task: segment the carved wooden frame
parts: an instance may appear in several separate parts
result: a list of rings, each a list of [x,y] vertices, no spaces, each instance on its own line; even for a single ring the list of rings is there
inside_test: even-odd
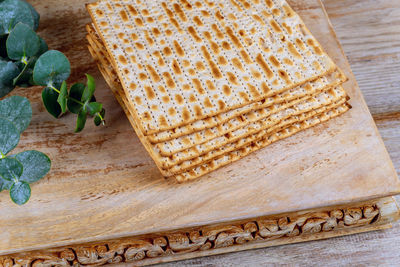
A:
[[[390,222],[399,218],[399,211],[393,198],[383,198],[378,200],[343,206],[329,207],[313,210],[261,217],[243,221],[185,229],[164,233],[155,233],[143,236],[132,237],[85,244],[81,244],[28,252],[24,252],[0,257],[0,266],[78,266],[101,265],[115,263],[130,263],[134,265],[143,265],[177,260],[254,248],[320,239],[390,227]]]

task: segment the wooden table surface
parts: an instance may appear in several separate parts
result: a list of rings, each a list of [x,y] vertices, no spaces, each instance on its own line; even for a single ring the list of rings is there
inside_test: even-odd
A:
[[[398,174],[400,174],[400,1],[386,0],[323,0],[331,21],[350,63],[358,82],[392,159]],[[377,265],[396,266],[400,265],[400,222],[397,222],[392,229],[330,239],[234,253],[201,258],[166,264],[160,266],[259,266],[284,264],[288,265],[316,265],[333,266],[354,264],[359,265]],[[400,197],[396,197],[399,202]]]
[[[396,168],[400,173],[400,57],[400,0],[323,0],[338,36],[349,59],[350,63]],[[326,240],[267,248],[196,259],[167,264],[171,266],[253,266],[277,264],[314,265],[345,265],[354,264],[361,265],[365,264],[374,265],[400,265],[400,223],[396,223],[392,229]],[[80,51],[86,51],[86,43],[82,42],[80,46],[69,47],[75,37],[71,33],[71,42],[64,42],[66,38],[58,38],[65,32],[53,30],[60,27],[46,27],[42,29],[43,34],[54,36],[49,42],[50,47],[58,49],[66,53],[72,62],[80,62],[79,66],[72,71],[71,80],[76,80],[85,72],[91,73],[96,69],[89,57],[82,59]],[[60,16],[65,20],[50,21],[49,16],[43,16],[43,24],[66,22],[78,30],[88,19],[83,7],[74,6],[72,2],[64,1],[62,11],[57,11],[60,0],[31,0],[32,4],[43,10],[56,10],[55,16]],[[74,17],[74,20],[68,20],[74,11],[82,7],[82,17]],[[32,93],[39,97],[38,89]]]

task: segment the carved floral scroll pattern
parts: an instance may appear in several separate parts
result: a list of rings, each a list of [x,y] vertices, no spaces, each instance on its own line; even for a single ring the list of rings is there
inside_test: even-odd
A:
[[[250,242],[266,242],[273,239],[288,238],[296,236],[332,231],[339,229],[363,226],[377,222],[380,218],[380,210],[375,204],[356,208],[336,209],[329,211],[314,213],[309,213],[302,216],[274,218],[262,218],[239,224],[234,224],[226,226],[213,226],[203,227],[197,230],[170,233],[162,236],[147,238],[133,238],[103,243],[62,248],[4,256],[0,256],[0,267],[23,266],[96,266],[110,263],[129,262],[135,262],[146,259],[191,252],[215,249],[243,244]]]

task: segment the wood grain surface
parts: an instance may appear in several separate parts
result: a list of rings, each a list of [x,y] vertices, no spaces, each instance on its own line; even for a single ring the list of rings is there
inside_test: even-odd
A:
[[[325,7],[358,82],[362,92],[397,171],[400,175],[400,1],[384,0],[323,0]],[[272,265],[333,266],[356,265],[367,266],[400,266],[400,224],[398,221],[391,229],[323,240],[241,252],[183,261],[178,266],[260,266]],[[170,263],[159,266],[174,266],[178,264]],[[400,197],[396,197],[399,202]]]
[[[14,230],[0,233],[2,249],[12,247],[16,251],[26,246],[39,247],[35,240],[47,241],[47,245],[63,244],[90,236],[92,240],[140,229],[143,218],[153,218],[154,224],[147,225],[148,229],[161,228],[172,220],[176,225],[185,223],[191,213],[206,214],[218,203],[227,203],[229,197],[238,204],[242,200],[232,193],[233,179],[228,190],[223,190],[221,179],[208,179],[209,183],[220,188],[219,195],[212,194],[203,199],[207,192],[205,187],[201,190],[190,190],[203,182],[180,186],[183,192],[195,192],[195,195],[182,195],[179,200],[192,204],[191,208],[179,205],[180,212],[165,217],[161,216],[168,206],[163,194],[156,195],[157,191],[162,192],[161,178],[154,167],[150,171],[151,160],[140,146],[130,144],[135,137],[126,119],[121,120],[122,112],[107,89],[87,51],[84,39],[84,26],[89,20],[81,0],[36,0],[31,2],[42,15],[41,35],[49,42],[50,47],[64,51],[73,63],[72,82],[82,78],[84,72],[94,73],[99,80],[98,98],[108,105],[109,126],[101,130],[89,126],[82,135],[72,134],[74,117],[69,115],[58,121],[51,119],[40,102],[40,88],[16,90],[15,94],[29,95],[36,114],[29,129],[24,134],[20,148],[32,147],[50,154],[54,157],[52,173],[33,188],[31,203],[10,212],[8,196],[0,195],[0,225]],[[324,3],[333,12],[332,19],[340,38],[349,54],[354,71],[361,85],[366,84],[364,92],[385,141],[398,169],[400,160],[399,149],[399,131],[398,86],[396,74],[396,42],[397,34],[395,1],[362,1],[333,1]],[[219,266],[285,264],[311,265],[321,263],[332,265],[351,263],[397,264],[400,235],[400,227],[397,223],[394,229],[336,239],[250,251],[180,262],[179,265],[215,265]],[[316,203],[345,200],[343,192],[333,190],[328,196],[321,194],[314,201],[307,204],[299,197],[307,192],[317,192],[311,183],[303,192],[297,192],[297,198],[283,195],[282,199],[297,205],[319,205]],[[302,5],[303,1],[292,1],[296,9],[305,15],[309,10],[309,19],[318,21],[322,14],[312,13],[315,6]],[[358,183],[365,185],[362,192],[354,191],[358,197],[380,193],[364,180],[365,176],[358,176]],[[233,207],[219,205],[219,209],[227,209],[233,214],[247,215],[261,212],[257,210],[248,211],[232,203]],[[327,37],[321,41],[326,48],[335,41],[326,29],[319,34]],[[378,186],[379,173],[371,174],[367,180]],[[251,202],[259,202],[266,195],[252,193]],[[241,162],[248,164],[261,161],[262,153],[257,153],[258,157]],[[337,50],[333,55],[340,64],[346,65]],[[328,172],[325,185],[332,188],[333,179]],[[358,97],[353,84],[347,87],[353,97]],[[127,170],[141,178],[132,183]],[[317,161],[316,169],[322,171],[318,166],[326,167],[329,163]],[[215,209],[211,220],[216,220],[222,216]],[[142,192],[130,199],[131,192],[140,188]],[[228,166],[219,175],[232,173]],[[299,176],[295,186],[300,185],[304,177]],[[109,150],[116,146],[124,146],[124,150],[119,149]],[[60,200],[69,205],[54,205]],[[363,105],[356,104],[355,109],[364,109]],[[34,134],[41,138],[34,140],[29,138]],[[302,146],[291,139],[291,145]],[[282,182],[281,187],[294,185]],[[133,210],[132,202],[139,203]],[[130,156],[141,161],[129,160]],[[249,190],[258,188],[256,183]],[[322,126],[329,132],[330,126]],[[391,190],[387,184],[386,193]],[[149,203],[159,203],[156,207]],[[351,50],[356,54],[353,59]],[[32,205],[41,208],[35,210]],[[272,207],[275,211],[281,207]],[[385,31],[387,36],[381,35]]]

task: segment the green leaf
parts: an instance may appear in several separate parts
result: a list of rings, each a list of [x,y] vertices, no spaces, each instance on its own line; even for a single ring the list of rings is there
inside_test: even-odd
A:
[[[102,104],[98,102],[92,102],[87,104],[87,110],[90,115],[93,116],[97,113],[102,111]]]
[[[31,57],[37,54],[39,50],[40,46],[40,40],[38,35],[33,31],[31,27],[23,23],[18,23],[10,33],[7,39],[6,44],[8,57],[14,60],[26,60]]]
[[[24,182],[16,182],[18,183],[14,183],[10,190],[10,196],[13,202],[19,205],[22,205],[26,203],[29,199],[31,195],[31,189],[28,183]]]
[[[17,154],[15,157],[23,166],[23,171],[20,176],[19,180],[24,182],[31,183],[35,182],[44,177],[49,171],[51,167],[51,161],[47,155],[41,152],[33,150],[25,151]]]
[[[8,62],[6,61],[0,60],[0,98],[5,96],[6,95],[14,89],[13,83],[13,79],[18,76],[19,72],[17,65],[12,62]]]
[[[97,127],[98,126],[102,123],[104,124],[105,113],[105,109],[102,109],[100,113],[101,114],[96,114],[96,116],[94,118],[94,123]]]
[[[17,146],[18,142],[19,142],[20,134],[18,130],[14,124],[8,120],[3,118],[0,118],[0,157],[7,154],[8,153]]]
[[[10,181],[17,181],[20,177],[23,172],[23,166],[18,160],[14,158],[6,157],[7,158],[0,159],[0,176],[4,179]]]
[[[13,29],[15,25],[21,22],[27,25],[33,29],[35,28],[35,19],[32,13],[30,6],[26,2],[18,0],[6,0],[0,3],[0,35],[7,34]]]
[[[48,87],[45,87],[42,92],[42,97],[43,103],[46,109],[50,114],[56,118],[58,118],[62,111],[60,106],[58,102],[57,103],[59,94],[55,91],[52,89]]]
[[[22,70],[18,76],[13,79],[13,84],[14,86],[28,83],[33,74],[33,67],[37,59],[36,57],[31,57],[28,61],[26,65],[24,64],[23,64],[24,66]]]
[[[31,11],[32,16],[34,20],[34,28],[32,28],[36,31],[38,28],[39,27],[40,15],[34,8],[33,6],[24,0],[24,2],[26,2],[29,7]]]
[[[0,118],[6,119],[14,124],[20,134],[27,128],[31,120],[32,116],[32,110],[31,105],[28,99],[24,97],[18,96],[12,96],[7,98],[6,98],[0,102]]]
[[[33,78],[36,84],[44,86],[56,85],[60,85],[63,81],[67,80],[70,74],[70,63],[64,54],[56,50],[49,50],[40,56],[35,65],[34,69]]]
[[[79,112],[78,115],[77,119],[75,132],[79,132],[82,131],[85,126],[86,121],[87,117],[87,111],[82,108]]]
[[[87,80],[87,84],[82,95],[81,100],[83,102],[85,102],[91,99],[94,94],[96,88],[95,84],[95,80],[94,79],[91,75],[87,74],[86,73]]]
[[[85,85],[81,83],[76,83],[72,85],[69,92],[69,98],[67,102],[68,110],[73,113],[77,115],[82,107],[82,104],[80,104],[70,99],[72,98],[79,101],[82,97],[83,92],[85,88]],[[92,97],[92,101],[95,101],[94,98],[95,97]]]
[[[40,42],[40,44],[38,52],[38,53],[35,55],[39,57],[41,55],[48,51],[48,46],[44,39],[39,36]]]
[[[10,190],[10,189],[12,186],[14,182],[13,181],[9,181],[4,179],[0,177],[0,192],[4,190]]]
[[[67,106],[67,102],[68,92],[67,83],[64,81],[62,84],[60,89],[60,93],[57,99],[57,101],[59,104],[61,108],[61,112],[64,113],[66,112]]]

